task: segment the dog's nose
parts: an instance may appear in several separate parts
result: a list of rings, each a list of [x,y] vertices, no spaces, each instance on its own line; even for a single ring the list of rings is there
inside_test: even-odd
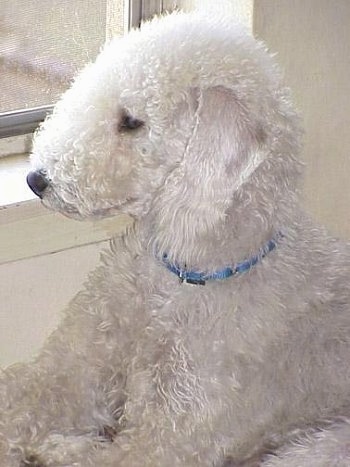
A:
[[[31,190],[40,198],[42,198],[43,194],[49,183],[45,175],[42,171],[38,170],[39,171],[31,171],[27,176],[27,182]]]

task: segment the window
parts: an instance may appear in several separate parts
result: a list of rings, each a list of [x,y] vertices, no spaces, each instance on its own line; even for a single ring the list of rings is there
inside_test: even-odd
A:
[[[139,25],[141,20],[172,6],[170,2],[155,0],[39,0],[32,2],[25,0],[0,0],[0,83],[2,91],[2,98],[0,102],[0,113],[42,107],[47,111],[47,106],[54,103],[70,83],[72,78],[85,63],[94,60],[105,41],[116,35],[123,35],[130,27]],[[4,128],[9,123],[4,120],[1,137],[11,136],[20,130],[9,125],[7,132]],[[25,114],[16,116],[25,124],[28,118],[33,119],[35,113]],[[42,114],[38,111],[37,118],[41,118]]]

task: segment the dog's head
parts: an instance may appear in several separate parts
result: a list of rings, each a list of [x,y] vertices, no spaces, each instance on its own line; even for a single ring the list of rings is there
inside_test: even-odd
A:
[[[291,106],[288,94],[282,86],[280,73],[264,46],[226,19],[209,19],[197,14],[172,14],[144,25],[140,31],[134,31],[106,46],[95,62],[84,69],[35,135],[32,158],[33,169],[28,182],[47,206],[77,218],[108,216],[120,210],[140,218],[156,208],[165,222],[176,225],[192,218],[202,230],[226,217],[235,199],[246,205],[256,196],[281,198],[285,190],[293,191],[298,172],[298,165],[294,159],[299,143],[298,120]]]

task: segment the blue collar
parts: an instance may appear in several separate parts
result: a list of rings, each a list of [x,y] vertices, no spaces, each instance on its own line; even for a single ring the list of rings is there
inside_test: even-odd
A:
[[[181,283],[183,282],[196,285],[205,285],[206,281],[211,280],[219,280],[228,278],[235,275],[243,273],[248,271],[265,257],[270,252],[276,248],[278,239],[280,239],[283,235],[279,232],[275,238],[270,239],[258,252],[258,253],[250,258],[236,264],[232,267],[226,267],[220,270],[210,273],[195,271],[189,271],[186,267],[182,268],[176,263],[170,263],[165,253],[163,256],[163,262],[168,269],[179,277]]]

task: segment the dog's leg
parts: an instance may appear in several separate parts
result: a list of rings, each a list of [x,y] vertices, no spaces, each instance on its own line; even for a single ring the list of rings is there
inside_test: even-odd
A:
[[[79,461],[85,467],[89,465],[90,451],[108,446],[121,428],[121,422],[125,400],[125,390],[126,370],[135,340],[148,319],[140,309],[142,303],[133,274],[118,274],[118,270],[134,271],[133,258],[122,246],[104,255],[104,263],[91,274],[84,290],[78,294],[70,304],[65,317],[58,329],[52,334],[34,363],[16,365],[0,373],[0,466],[9,467],[23,465],[65,466],[69,465],[80,466]]]
[[[104,258],[104,264],[91,274],[84,290],[71,302],[65,318],[59,327],[49,339],[36,361],[30,364],[16,365],[0,373],[0,466],[15,467],[21,465],[68,466],[89,466],[90,452],[110,445],[120,429],[125,399],[125,388],[126,370],[136,335],[144,328],[147,317],[140,311],[141,301],[132,272],[125,275],[117,274],[116,269],[121,268],[131,271],[137,269],[132,265],[133,257],[120,248],[121,254],[114,251]]]
[[[121,347],[126,341],[125,334],[121,345],[117,336],[106,342],[105,329],[96,331],[98,324],[97,318],[86,315],[67,319],[50,340],[35,363],[16,365],[0,373],[0,466],[8,467],[31,466],[39,466],[79,465],[79,459],[86,459],[81,465],[88,466],[89,450],[109,444],[119,429],[119,420],[123,410],[125,377],[122,367],[123,355]],[[89,319],[96,321],[89,325],[85,322]]]
[[[39,366],[30,365],[18,367],[8,371],[0,387],[3,393],[0,398],[1,403],[0,424],[0,465],[5,467],[41,467],[75,465],[88,466],[89,452],[110,442],[111,428],[106,436],[107,427],[111,427],[116,431],[118,422],[117,417],[114,418],[116,408],[108,407],[108,391],[106,382],[100,385],[86,374],[92,371],[76,364],[72,368],[67,367],[68,379],[64,378],[59,363],[56,369],[51,372]],[[113,391],[117,392],[118,387],[114,386]],[[122,406],[122,396],[119,400]]]

